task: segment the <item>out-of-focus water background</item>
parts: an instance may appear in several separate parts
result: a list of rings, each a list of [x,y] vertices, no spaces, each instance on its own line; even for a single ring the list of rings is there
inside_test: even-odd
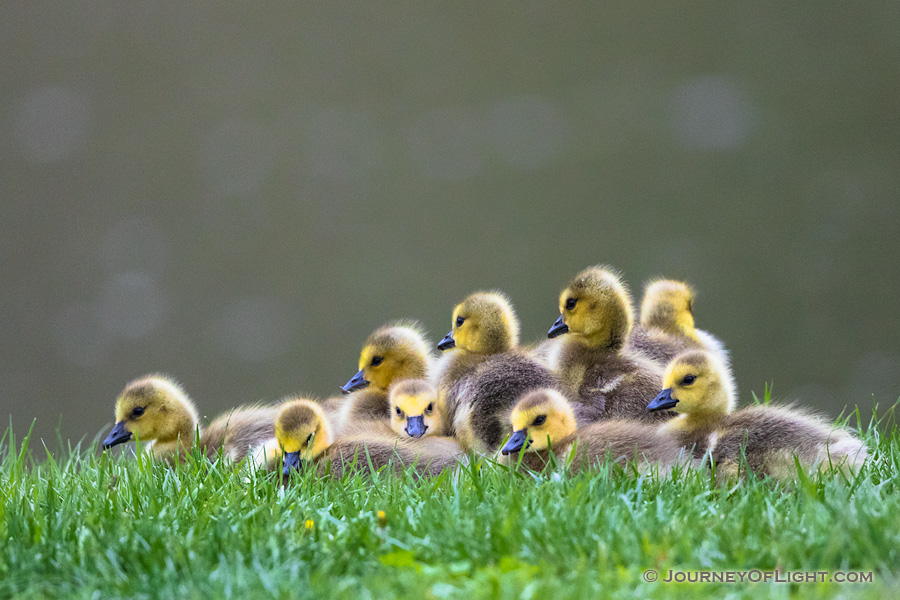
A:
[[[845,405],[893,404],[900,393],[900,4],[894,2],[754,3],[615,5],[586,2],[565,6],[537,3],[297,3],[290,6],[72,1],[64,3],[6,2],[0,5],[0,253],[0,411],[21,435],[35,417],[38,436],[91,439],[113,419],[113,401],[127,380],[152,370],[174,374],[208,416],[243,402],[300,392],[331,396],[355,372],[360,344],[371,330],[392,318],[417,317],[437,341],[449,327],[451,307],[470,291],[487,287],[508,291],[519,311],[525,341],[541,339],[557,315],[557,293],[577,270],[601,261],[622,269],[637,298],[646,279],[661,275],[686,279],[697,288],[696,321],[728,343],[744,401],[773,381],[776,395],[838,414]]]

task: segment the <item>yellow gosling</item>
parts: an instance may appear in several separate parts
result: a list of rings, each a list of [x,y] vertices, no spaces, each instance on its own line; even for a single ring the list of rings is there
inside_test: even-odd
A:
[[[475,292],[455,307],[452,314],[452,330],[443,338],[438,347],[446,352],[435,371],[438,396],[446,406],[448,432],[460,440],[464,447],[480,452],[494,452],[509,432],[509,413],[519,397],[532,389],[558,386],[558,381],[550,370],[524,350],[518,347],[519,323],[510,301],[501,292]]]
[[[687,283],[678,281],[662,279],[649,282],[646,287],[641,307],[640,323],[642,327],[657,329],[672,335],[688,338],[699,342],[696,332],[693,314],[694,291]]]
[[[405,379],[420,379],[428,377],[431,369],[432,357],[429,345],[419,327],[414,322],[400,322],[382,327],[371,334],[363,346],[359,361],[359,370],[341,389],[346,394],[351,394],[345,418],[349,422],[354,422],[390,419],[388,396],[388,390],[393,382]]]
[[[134,440],[147,444],[147,451],[154,457],[170,461],[183,457],[195,446],[199,429],[199,414],[194,404],[182,388],[170,378],[157,374],[136,379],[127,385],[116,401],[116,424],[104,442],[104,449]],[[224,456],[236,462],[243,460],[252,449],[274,437],[274,420],[277,410],[273,407],[256,405],[237,408],[217,418],[203,432],[199,439],[199,444],[209,458],[213,458],[221,451]]]
[[[734,390],[727,370],[716,355],[706,351],[688,351],[676,357],[668,366],[664,377],[663,390],[648,406],[648,410],[672,410],[680,415],[663,426],[678,437],[683,445],[695,448],[695,456],[708,451],[722,473],[733,473],[738,470],[744,456],[748,468],[757,474],[789,479],[796,475],[795,457],[804,468],[811,470],[835,466],[850,472],[855,471],[866,460],[867,452],[864,444],[842,428],[832,426],[817,416],[798,409],[770,404],[753,406],[734,411],[736,403]]]
[[[563,463],[577,469],[589,467],[608,458],[618,462],[629,460],[637,461],[641,469],[653,467],[665,472],[677,463],[687,463],[686,454],[676,438],[658,427],[634,421],[605,421],[578,427],[571,403],[558,391],[550,389],[538,389],[527,394],[517,403],[510,416],[513,432],[501,451],[501,462],[514,463],[520,461],[530,468],[541,469],[547,464],[551,453]]]
[[[339,478],[346,470],[364,470],[371,466],[378,469],[388,466],[399,472],[406,468],[413,468],[420,474],[437,474],[458,465],[466,456],[453,439],[434,436],[417,440],[398,438],[386,423],[377,421],[352,424],[347,435],[334,437],[328,417],[317,403],[300,399],[288,403],[283,406],[276,422],[276,436],[284,451],[283,476],[289,476],[292,471],[311,466],[320,474],[328,473]]]
[[[726,369],[734,387],[729,354],[723,343],[709,332],[696,328],[693,312],[694,304],[694,291],[687,283],[673,280],[662,279],[647,283],[641,308],[640,325],[634,329],[629,341],[629,346],[667,365],[677,355],[685,351],[695,349],[704,349],[716,355]]]
[[[289,474],[291,468],[297,468],[305,461],[309,462],[317,458],[333,443],[334,439],[330,423],[322,407],[316,402],[305,399],[296,399],[283,405],[276,419],[275,428],[276,439],[284,451],[284,474]]]
[[[446,412],[443,402],[439,400],[435,388],[426,380],[407,379],[398,382],[391,386],[389,393],[389,399],[391,407],[391,427],[400,437],[421,438],[427,436],[441,436],[446,435]]]
[[[634,321],[631,297],[620,276],[608,267],[597,266],[586,269],[577,275],[561,293],[559,299],[560,316],[548,332],[550,339],[563,336],[549,361],[571,396],[584,406],[578,414],[580,420],[589,422],[606,419],[630,419],[658,421],[670,418],[670,414],[650,413],[646,412],[646,404],[657,392],[662,379],[663,368],[641,353],[629,350],[626,346]]]

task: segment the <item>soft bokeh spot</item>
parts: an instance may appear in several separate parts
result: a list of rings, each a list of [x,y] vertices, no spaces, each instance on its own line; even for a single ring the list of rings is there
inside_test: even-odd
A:
[[[61,308],[53,320],[56,349],[59,354],[67,363],[86,368],[98,366],[108,359],[111,341],[101,321],[101,309],[95,302],[77,302]]]
[[[278,298],[263,296],[250,296],[234,299],[221,313],[213,325],[211,338],[216,350],[242,362],[257,363],[279,357],[289,349],[293,334],[294,322],[287,304]]]
[[[230,119],[216,126],[206,138],[203,150],[203,160],[210,187],[215,194],[221,196],[240,196],[257,192],[271,169],[273,157],[277,148],[275,139],[263,126],[244,120]]]
[[[671,96],[672,130],[676,143],[690,149],[703,150],[733,150],[745,144],[756,124],[757,116],[755,107],[740,87],[727,77],[717,76],[706,76],[686,81],[678,86]]]
[[[505,99],[494,104],[489,114],[490,140],[501,157],[510,165],[522,169],[531,169],[543,166],[552,160],[562,151],[567,132],[566,120],[560,109],[546,99],[530,95],[523,95]]]
[[[120,219],[108,230],[103,241],[101,254],[105,268],[110,272],[133,271],[160,273],[169,265],[172,253],[170,236],[155,220],[140,216],[133,216]]]
[[[483,121],[472,107],[442,107],[429,112],[415,120],[408,135],[408,140],[412,158],[421,163],[426,176],[433,179],[444,180],[466,179],[478,174],[484,168],[485,136],[483,132]]]
[[[350,179],[368,176],[376,166],[383,141],[380,137],[377,126],[373,118],[364,111],[349,107],[332,107],[313,115],[307,124],[305,142],[305,152],[309,166],[313,174],[332,179]]]
[[[153,276],[145,273],[130,271],[116,274],[106,281],[102,288],[100,296],[100,309],[104,328],[110,335],[127,340],[139,340],[149,337],[164,322],[169,304],[167,295]]]
[[[16,117],[15,130],[25,152],[34,162],[54,162],[68,157],[85,145],[94,132],[94,116],[89,100],[75,87],[59,84],[33,90],[21,99]]]

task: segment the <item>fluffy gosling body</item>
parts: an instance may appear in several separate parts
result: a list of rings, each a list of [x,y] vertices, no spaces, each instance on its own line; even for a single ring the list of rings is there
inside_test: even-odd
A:
[[[696,333],[693,315],[693,290],[685,283],[672,280],[656,280],[647,284],[641,305],[639,324],[634,327],[628,341],[628,346],[639,351],[664,364],[668,364],[674,357],[684,351],[703,347]]]
[[[106,449],[135,439],[147,444],[147,451],[156,458],[173,461],[186,455],[198,441],[199,414],[193,402],[182,388],[170,378],[162,375],[149,375],[130,382],[117,399],[115,411],[116,423],[103,445]],[[274,420],[278,410],[274,407],[260,406],[246,406],[232,410],[215,419],[200,435],[199,444],[209,458],[213,459],[220,451],[228,458],[236,462],[244,459],[252,448],[263,444],[274,437]]]
[[[648,410],[674,410],[679,416],[662,426],[669,432],[679,437],[684,446],[695,447],[695,453],[708,451],[722,473],[732,474],[738,471],[743,455],[749,469],[757,474],[789,479],[796,475],[795,457],[805,469],[826,468],[832,464],[852,472],[864,462],[867,452],[864,444],[845,430],[828,424],[820,418],[807,412],[782,406],[764,405],[752,406],[733,412],[736,402],[731,380],[726,369],[716,355],[706,351],[688,351],[676,357],[667,368],[664,379],[664,390],[648,405]]]
[[[464,455],[458,444],[452,439],[434,436],[416,440],[400,438],[383,422],[369,422],[366,427],[357,426],[351,434],[335,437],[327,415],[317,403],[307,400],[299,399],[283,405],[276,421],[276,437],[284,452],[283,474],[288,477],[293,469],[301,469],[308,465],[316,469],[319,474],[330,473],[338,478],[347,470],[366,470],[370,462],[375,469],[389,465],[398,472],[407,467],[414,467],[420,474],[436,474],[455,466]]]
[[[398,436],[417,439],[427,436],[446,436],[446,411],[443,400],[439,400],[436,389],[426,380],[420,379],[408,379],[397,382],[391,386],[389,393],[389,400],[391,408],[391,427]]]
[[[696,327],[693,313],[694,301],[694,290],[687,284],[680,281],[662,279],[649,282],[646,286],[640,313],[640,325],[635,327],[629,341],[630,346],[667,365],[677,355],[687,350],[704,349],[716,355],[726,368],[734,386],[729,354],[722,342],[710,333]]]
[[[534,469],[541,469],[547,464],[551,453],[564,463],[569,463],[574,468],[585,468],[609,458],[618,462],[637,460],[643,468],[654,465],[664,471],[683,460],[685,453],[675,437],[657,427],[635,421],[604,421],[577,428],[575,415],[571,403],[555,389],[541,389],[530,392],[517,403],[510,416],[513,433],[502,449],[503,462],[518,462],[520,452],[522,464]]]
[[[446,404],[449,431],[467,448],[480,452],[494,452],[509,432],[509,413],[519,397],[531,390],[544,387],[555,387],[559,384],[551,371],[536,360],[526,351],[518,348],[519,323],[509,300],[500,292],[477,292],[469,296],[453,309],[452,328],[437,347],[446,352],[435,375],[440,399]]]
[[[371,334],[364,344],[359,359],[359,371],[341,389],[346,394],[351,394],[344,417],[347,422],[388,421],[390,417],[390,407],[388,399],[388,391],[392,383],[405,379],[420,379],[428,377],[432,360],[430,346],[416,324],[409,322],[401,322],[381,327]]]
[[[559,296],[560,316],[547,334],[551,338],[563,336],[550,362],[572,397],[579,400],[583,406],[576,410],[579,420],[589,422],[605,419],[634,419],[648,421],[659,421],[669,418],[670,414],[646,412],[647,402],[654,397],[662,380],[663,368],[642,354],[627,349],[626,344],[633,326],[633,309],[629,292],[619,276],[607,267],[596,266],[586,269],[577,275]]]

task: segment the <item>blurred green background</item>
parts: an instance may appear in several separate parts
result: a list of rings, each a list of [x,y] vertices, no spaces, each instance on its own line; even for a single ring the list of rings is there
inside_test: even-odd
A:
[[[510,293],[522,320],[524,341],[541,339],[557,315],[557,293],[576,271],[603,262],[622,269],[636,296],[651,276],[683,277],[697,287],[697,324],[721,337],[731,349],[743,399],[774,381],[775,394],[837,414],[846,404],[892,404],[900,395],[900,251],[900,4],[893,2],[634,4],[453,3],[296,3],[289,6],[76,1],[57,4],[7,1],[0,6],[4,61],[0,62],[0,252],[0,410],[21,434],[36,416],[40,437],[92,438],[113,420],[113,401],[127,380],[153,370],[174,374],[208,416],[240,403],[298,392],[331,396],[355,371],[360,344],[371,330],[392,318],[417,317],[437,340],[449,328],[451,307],[470,291],[490,286]]]

